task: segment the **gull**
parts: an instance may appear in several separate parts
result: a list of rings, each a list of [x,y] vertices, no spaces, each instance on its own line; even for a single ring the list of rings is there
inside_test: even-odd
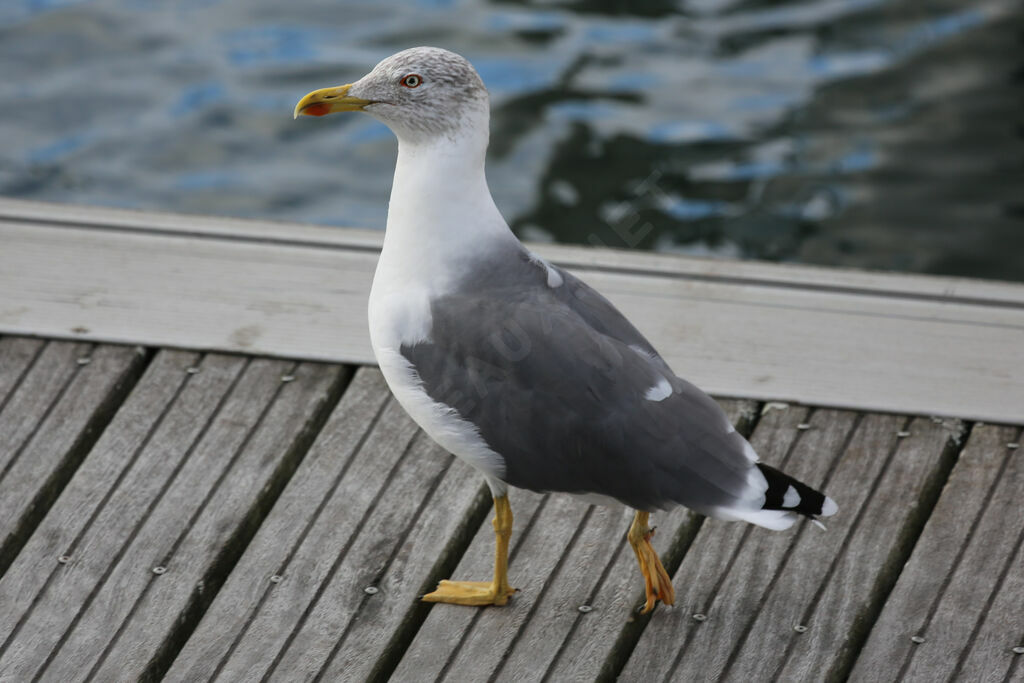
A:
[[[645,583],[645,614],[658,602],[674,604],[673,584],[651,543],[650,513],[682,505],[713,518],[744,521],[772,529],[787,529],[800,517],[829,516],[838,510],[832,499],[758,460],[757,454],[711,397],[675,374],[645,337],[603,296],[576,277],[530,252],[514,235],[494,203],[485,176],[485,157],[489,139],[489,96],[481,79],[467,59],[444,49],[418,46],[387,57],[355,83],[315,90],[298,101],[293,115],[321,116],[335,112],[364,111],[388,126],[398,138],[398,153],[382,250],[369,296],[368,319],[373,352],[391,392],[416,423],[441,446],[483,473],[494,499],[495,567],[491,581],[444,581],[422,600],[467,605],[504,605],[516,591],[508,582],[508,547],[514,521],[507,495],[509,486],[541,492],[566,492],[600,503],[624,504],[636,510],[627,535]]]

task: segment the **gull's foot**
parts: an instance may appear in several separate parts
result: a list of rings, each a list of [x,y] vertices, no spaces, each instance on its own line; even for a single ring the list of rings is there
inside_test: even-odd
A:
[[[645,614],[650,612],[658,600],[669,606],[673,605],[675,599],[674,588],[670,579],[650,541],[652,532],[648,532],[637,546],[637,555],[642,573],[644,578],[646,599],[641,613]]]
[[[437,602],[453,604],[477,606],[493,605],[500,606],[507,604],[509,597],[518,590],[507,586],[499,587],[492,581],[460,581],[442,580],[435,591],[423,596],[422,600],[428,602]]]

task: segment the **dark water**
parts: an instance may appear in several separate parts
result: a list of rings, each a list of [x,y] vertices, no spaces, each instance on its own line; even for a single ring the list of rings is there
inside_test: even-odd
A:
[[[473,61],[491,90],[494,109],[489,175],[496,201],[521,236],[538,239],[702,254],[1024,280],[1024,4],[1018,0],[810,0],[783,2],[752,0],[465,2],[218,0],[0,0],[0,194],[34,199],[375,227],[383,227],[396,145],[387,130],[365,115],[291,121],[292,104],[311,89],[355,80],[380,59],[404,47],[431,43],[461,52]]]

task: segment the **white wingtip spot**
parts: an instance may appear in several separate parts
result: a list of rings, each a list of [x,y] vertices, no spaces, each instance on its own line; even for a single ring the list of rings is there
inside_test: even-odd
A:
[[[826,496],[823,504],[822,509],[821,516],[830,516],[835,514],[838,510],[838,506],[831,498]]]
[[[783,500],[783,508],[796,508],[799,504],[801,499],[800,495],[794,487],[790,485],[785,492]]]
[[[743,448],[744,454],[751,463],[755,463],[759,462],[759,458],[756,452],[750,444],[746,439],[744,439]],[[759,470],[756,471],[760,474]]]
[[[563,283],[563,278],[554,268],[547,264],[545,264],[547,272],[547,285],[551,288],[555,288],[560,287]]]
[[[715,516],[728,520],[742,520],[766,528],[774,530],[782,530],[790,528],[797,520],[799,516],[794,512],[783,510],[739,510],[719,509]]]
[[[672,389],[671,385],[667,379],[663,377],[660,377],[658,382],[646,391],[644,398],[650,401],[659,402],[663,400],[672,394]]]

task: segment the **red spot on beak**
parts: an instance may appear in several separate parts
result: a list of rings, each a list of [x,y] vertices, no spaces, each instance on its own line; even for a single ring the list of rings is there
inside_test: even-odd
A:
[[[301,113],[306,115],[317,116],[322,116],[330,113],[330,105],[323,103],[316,103],[304,108]]]

